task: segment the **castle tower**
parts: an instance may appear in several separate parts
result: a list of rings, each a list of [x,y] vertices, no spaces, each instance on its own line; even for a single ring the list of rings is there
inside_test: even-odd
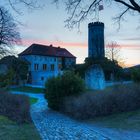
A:
[[[92,23],[89,23],[88,26],[88,57],[89,57],[98,58],[96,57],[100,58],[105,56],[104,45],[104,23],[100,22],[96,22]]]

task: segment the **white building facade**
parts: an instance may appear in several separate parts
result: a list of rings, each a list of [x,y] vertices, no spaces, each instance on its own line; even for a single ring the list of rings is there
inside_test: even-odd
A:
[[[58,47],[53,47],[52,45],[48,46],[37,44],[32,44],[31,46],[21,53],[19,55],[20,58],[25,60],[29,62],[30,63],[29,68],[28,78],[27,81],[28,83],[33,85],[44,86],[49,77],[55,77],[63,72],[63,69],[68,68],[76,64],[76,57],[74,56],[69,52],[66,49]]]

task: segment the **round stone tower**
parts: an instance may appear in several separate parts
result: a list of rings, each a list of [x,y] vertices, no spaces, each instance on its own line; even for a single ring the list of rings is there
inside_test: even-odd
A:
[[[92,23],[89,23],[88,26],[88,57],[99,58],[101,58],[105,56],[104,41],[104,23],[100,22],[96,22]]]

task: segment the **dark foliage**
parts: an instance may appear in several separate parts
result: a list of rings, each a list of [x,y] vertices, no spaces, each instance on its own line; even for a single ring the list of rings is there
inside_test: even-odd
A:
[[[48,79],[48,80],[46,84],[46,92],[45,97],[47,98],[48,104],[49,107],[55,110],[60,110],[61,106],[63,106],[63,101],[64,97],[75,95],[79,95],[80,93],[84,91],[84,83],[82,79],[77,75],[76,75],[72,72],[66,72],[61,76],[55,77]]]
[[[124,81],[128,81],[132,80],[131,73],[131,72],[132,71],[128,70],[123,69],[121,75],[121,79],[126,80]]]
[[[137,83],[140,83],[140,68],[133,68],[132,71],[132,80]]]
[[[105,75],[105,79],[108,80],[110,80],[111,74],[113,74],[115,79],[117,80],[121,79],[122,72],[122,68],[118,65],[117,61],[112,61],[106,58],[87,58],[86,57],[85,62],[84,64],[77,65],[75,68],[75,72],[79,74],[82,78],[84,78],[85,72],[91,65],[96,64],[100,64],[103,69]]]
[[[0,58],[9,54],[12,54],[13,53],[12,46],[16,44],[19,44],[21,39],[20,38],[20,34],[19,34],[17,25],[12,16],[10,12],[6,9],[5,8],[5,7],[0,6]]]
[[[7,57],[3,57],[0,61],[0,65],[2,64],[6,65],[8,70],[7,70],[6,74],[0,75],[1,78],[0,83],[2,83],[2,85],[18,84],[19,84],[20,81],[23,81],[27,79],[28,67],[28,62],[20,59],[14,56],[5,56]]]
[[[65,100],[63,108],[62,107],[63,112],[75,118],[80,119],[89,119],[100,116],[104,116],[118,113],[122,112],[131,111],[138,109],[140,109],[140,85],[124,85],[120,86],[116,86],[111,89],[109,89],[102,91],[92,91],[83,94],[78,97],[67,97]]]
[[[16,123],[21,123],[30,122],[31,120],[30,114],[29,109],[30,111],[30,105],[29,98],[27,96],[23,95],[18,95],[7,93],[0,91],[0,115],[3,115],[14,121],[18,122]]]

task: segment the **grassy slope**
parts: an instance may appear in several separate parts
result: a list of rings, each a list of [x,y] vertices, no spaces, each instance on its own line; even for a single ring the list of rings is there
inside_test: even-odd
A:
[[[0,140],[41,140],[39,135],[35,127],[32,123],[28,124],[25,124],[19,125],[14,122],[11,121],[5,117],[1,116],[0,117]]]
[[[25,87],[20,87],[9,89],[12,91],[18,91],[25,92],[38,93],[44,93],[44,89],[42,88],[38,88],[23,86]]]
[[[135,130],[140,131],[140,110],[136,110],[138,111],[126,112],[118,114],[116,114],[108,116],[95,118],[91,120],[88,121],[88,123],[91,123],[106,127],[121,129],[130,130]],[[108,92],[112,90],[112,88],[113,88],[116,86],[110,86],[106,88],[105,91],[109,91]],[[89,94],[91,91],[91,94],[93,94],[92,90],[88,90]],[[131,83],[126,85],[128,85],[128,88],[130,84],[131,87],[132,84]],[[121,85],[117,85],[116,87],[119,87],[123,85]],[[96,91],[99,92],[101,91]]]
[[[135,130],[140,131],[140,110],[136,111],[130,112],[127,112],[119,114],[112,115],[104,117],[99,117],[89,121],[89,123],[91,123],[106,127],[121,129],[130,130]]]
[[[30,104],[34,104],[39,100],[37,98],[30,97]]]

